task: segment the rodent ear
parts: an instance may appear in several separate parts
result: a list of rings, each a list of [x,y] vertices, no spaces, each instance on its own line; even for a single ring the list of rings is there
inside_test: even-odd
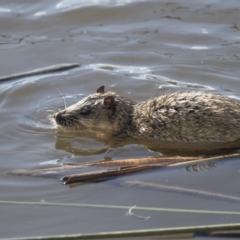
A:
[[[114,97],[112,96],[108,96],[104,98],[104,105],[108,107],[110,109],[112,109],[114,105]]]
[[[100,86],[97,90],[96,92],[99,93],[103,94],[104,93],[105,93],[104,87],[105,88],[104,86]]]

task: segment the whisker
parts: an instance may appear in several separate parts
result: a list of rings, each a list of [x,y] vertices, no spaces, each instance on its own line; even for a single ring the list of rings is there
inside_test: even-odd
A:
[[[64,97],[60,90],[56,87],[56,88],[61,96],[63,101],[64,107],[65,109],[66,107],[66,102]]]

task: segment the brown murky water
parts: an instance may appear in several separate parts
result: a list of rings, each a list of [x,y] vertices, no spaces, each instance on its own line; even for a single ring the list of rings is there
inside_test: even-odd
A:
[[[29,169],[45,168],[65,164],[76,164],[102,160],[106,157],[114,159],[154,156],[158,154],[141,145],[120,143],[110,147],[100,139],[89,138],[76,134],[62,134],[57,131],[51,120],[52,114],[64,106],[61,93],[69,106],[95,90],[98,86],[104,85],[109,89],[131,98],[136,101],[141,101],[168,91],[187,90],[213,91],[238,99],[240,95],[240,12],[239,1],[184,1],[98,0],[81,1],[73,0],[34,1],[26,0],[17,1],[7,0],[0,5],[0,54],[1,58],[0,76],[36,69],[62,63],[80,63],[81,67],[71,70],[23,78],[0,83],[0,107],[1,111],[0,132],[0,201],[45,201],[67,203],[83,203],[194,209],[232,211],[238,211],[240,204],[217,199],[137,187],[128,187],[123,183],[135,180],[201,190],[239,197],[240,162],[238,158],[218,162],[212,167],[195,172],[193,168],[178,167],[164,170],[157,170],[140,173],[101,183],[72,188],[62,185],[59,178],[38,178],[6,174],[18,168]],[[117,210],[64,207],[28,206],[0,204],[0,238],[85,233],[91,232],[129,230],[192,225],[240,222],[238,215],[193,214],[158,212],[141,212],[142,215],[150,215],[151,219],[144,221],[127,215],[125,210]],[[169,155],[176,155],[175,151],[167,151]]]

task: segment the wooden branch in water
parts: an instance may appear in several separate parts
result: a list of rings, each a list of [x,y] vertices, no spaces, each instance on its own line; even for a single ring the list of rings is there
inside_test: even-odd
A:
[[[59,71],[63,71],[78,67],[81,66],[77,63],[71,63],[69,64],[60,64],[43,68],[38,69],[21,73],[16,74],[12,74],[7,76],[0,77],[0,82],[3,81],[11,80],[24,77],[28,77],[36,75],[45,74]]]
[[[125,160],[103,161],[90,163],[79,165],[64,165],[56,167],[42,169],[28,170],[22,169],[18,169],[10,173],[15,175],[36,176],[44,176],[56,174],[62,172],[62,171],[75,170],[87,167],[91,167],[92,166],[96,167],[113,166],[132,166],[148,164],[163,163],[167,164],[172,163],[176,163],[188,161],[199,160],[199,158],[193,157],[165,157],[159,156],[161,157],[147,158],[125,159]]]
[[[226,155],[210,157],[206,158],[188,157],[166,157],[144,158],[132,159],[109,161],[104,161],[86,164],[80,165],[66,165],[58,167],[42,169],[30,170],[22,170],[22,169],[11,172],[11,174],[18,175],[32,176],[41,177],[45,177],[54,175],[58,174],[62,171],[72,170],[76,170],[81,168],[95,166],[93,167],[116,166],[124,166],[118,169],[114,169],[78,174],[68,175],[62,178],[62,181],[66,184],[74,183],[79,182],[97,182],[111,179],[118,176],[137,172],[161,167],[172,166],[176,166],[186,164],[192,164],[198,162],[203,162],[224,159],[224,158],[235,157],[240,156],[240,153]]]
[[[108,161],[104,161],[93,163],[87,164],[84,166],[108,166],[133,165],[151,164],[158,163],[170,163],[175,162],[173,163],[198,160],[201,158],[197,157],[180,157],[182,156],[171,157],[159,156],[161,157],[144,158],[130,159],[120,160]]]
[[[124,175],[141,171],[157,168],[180,164],[184,164],[188,161],[189,161],[194,164],[194,158],[188,157],[190,158],[178,157],[175,158],[171,157],[166,157],[165,160],[162,156],[158,161],[154,158],[154,163],[158,162],[158,164],[143,164],[139,165],[140,162],[141,163],[149,163],[149,159],[137,159],[136,158],[135,163],[137,162],[138,164],[135,164],[125,167],[119,169],[107,170],[100,171],[80,174],[75,174],[63,177],[62,180],[65,184],[69,184],[79,182],[94,182],[106,180],[116,177],[120,175]],[[233,154],[215,157],[203,158],[199,160],[199,158],[195,158],[195,162],[197,159],[198,161],[202,161],[219,160],[227,157],[231,157],[240,156],[239,152],[238,154]],[[118,164],[119,162],[123,163],[125,161],[129,161],[129,163],[133,161],[133,159],[128,159],[130,160],[118,160]],[[103,166],[104,162],[100,162],[95,164],[98,164],[96,165],[90,165],[93,166]],[[112,161],[115,162],[117,161]]]
[[[162,167],[166,166],[162,164],[155,164],[153,165],[149,165],[131,166],[123,167],[116,169],[105,170],[101,171],[89,172],[90,173],[77,174],[66,176],[61,179],[62,180],[64,184],[69,184],[79,182],[86,182],[88,183],[93,182],[97,182],[114,178],[121,175],[124,175],[141,171],[146,170]]]

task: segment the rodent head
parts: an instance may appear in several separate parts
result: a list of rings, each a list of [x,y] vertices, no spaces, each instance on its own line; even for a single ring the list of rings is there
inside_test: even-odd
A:
[[[57,124],[61,126],[69,128],[74,127],[80,130],[97,128],[109,131],[114,134],[118,134],[124,132],[127,128],[132,115],[134,102],[127,98],[120,96],[113,92],[104,93],[104,86],[102,86],[97,89],[97,92],[88,96],[77,103],[70,106],[54,114],[54,118]]]

